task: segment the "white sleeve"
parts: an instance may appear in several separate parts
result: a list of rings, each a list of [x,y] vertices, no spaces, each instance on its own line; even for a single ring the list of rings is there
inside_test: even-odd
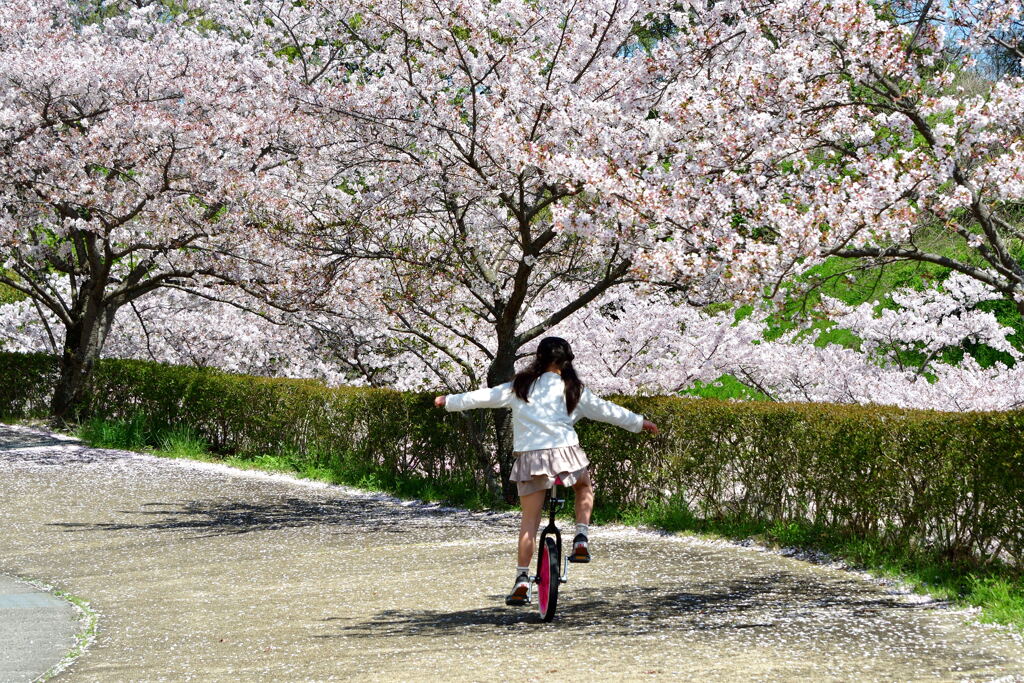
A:
[[[446,396],[445,409],[450,412],[481,408],[502,408],[510,406],[513,398],[512,383],[508,382],[494,387],[478,389],[474,391]]]
[[[644,417],[625,408],[596,396],[588,389],[584,388],[578,404],[574,412],[574,421],[582,417],[615,425],[632,432],[639,433],[642,429]]]

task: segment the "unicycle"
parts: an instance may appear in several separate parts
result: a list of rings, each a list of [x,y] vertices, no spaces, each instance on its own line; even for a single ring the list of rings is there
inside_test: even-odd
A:
[[[564,506],[565,500],[558,495],[558,488],[562,483],[560,478],[556,477],[554,485],[546,497],[549,513],[549,522],[540,535],[538,557],[537,573],[531,586],[531,592],[535,586],[537,593],[537,603],[541,619],[545,622],[551,622],[554,618],[557,606],[560,584],[567,582],[568,566],[568,558],[563,562],[561,537],[559,529],[555,523],[556,512]]]

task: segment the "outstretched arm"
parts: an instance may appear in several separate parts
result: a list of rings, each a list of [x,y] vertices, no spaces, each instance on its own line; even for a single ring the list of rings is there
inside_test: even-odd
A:
[[[653,433],[657,433],[657,427],[642,416],[618,405],[600,398],[588,389],[584,388],[577,406],[574,412],[574,420],[583,417],[612,424],[632,432],[637,433],[644,429]]]
[[[510,406],[513,397],[512,384],[509,382],[495,387],[485,388],[469,392],[444,396],[435,397],[435,406],[444,408],[450,412],[481,408],[501,408]]]

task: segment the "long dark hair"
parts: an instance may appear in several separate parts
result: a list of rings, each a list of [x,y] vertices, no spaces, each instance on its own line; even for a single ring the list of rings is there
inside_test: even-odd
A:
[[[560,371],[565,388],[565,395],[567,412],[571,414],[578,404],[583,389],[583,385],[572,365],[574,357],[568,341],[558,337],[546,337],[540,341],[535,357],[526,369],[516,374],[513,383],[513,391],[522,400],[527,403],[529,391],[535,381],[554,364]]]

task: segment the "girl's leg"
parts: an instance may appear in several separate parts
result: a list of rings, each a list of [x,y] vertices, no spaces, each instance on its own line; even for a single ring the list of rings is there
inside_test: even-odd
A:
[[[522,512],[519,535],[518,552],[518,567],[530,566],[533,556],[536,536],[538,531],[543,504],[545,500],[546,491],[542,490],[520,497]]]
[[[591,479],[588,472],[584,472],[574,485],[575,497],[576,533],[572,543],[572,553],[569,558],[569,562],[582,563],[588,563],[591,559],[588,546],[589,531],[588,527],[592,512],[594,499]]]
[[[575,516],[577,524],[589,524],[593,507],[594,499],[592,483],[589,472],[585,472],[577,481],[573,486],[575,494]]]

